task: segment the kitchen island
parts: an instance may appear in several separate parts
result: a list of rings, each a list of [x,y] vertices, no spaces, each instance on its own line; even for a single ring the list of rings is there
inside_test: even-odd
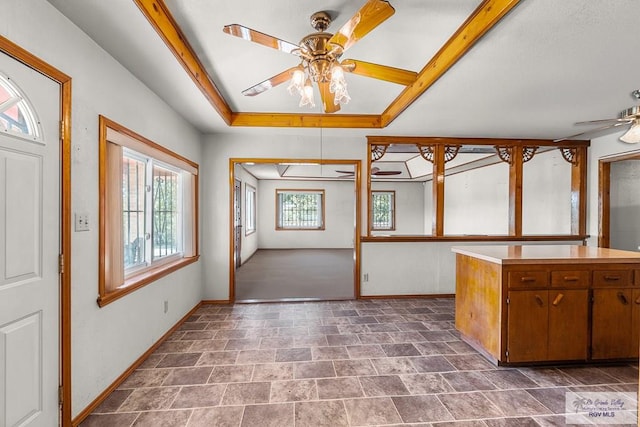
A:
[[[638,357],[640,322],[640,253],[577,245],[500,245],[454,247],[452,251],[456,254],[456,326],[465,340],[494,363],[500,365],[520,365],[565,362],[586,362],[626,360]]]

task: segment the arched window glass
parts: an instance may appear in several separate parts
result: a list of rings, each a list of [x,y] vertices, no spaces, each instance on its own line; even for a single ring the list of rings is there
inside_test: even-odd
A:
[[[0,73],[0,132],[6,133],[36,141],[42,141],[42,133],[35,112],[26,98],[10,78]]]

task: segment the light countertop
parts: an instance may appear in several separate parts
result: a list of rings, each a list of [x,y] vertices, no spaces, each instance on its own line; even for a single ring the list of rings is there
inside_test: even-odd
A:
[[[587,246],[569,245],[480,245],[476,246],[456,246],[451,249],[455,253],[481,259],[489,262],[506,265],[511,264],[534,264],[545,263],[549,264],[570,263],[636,263],[640,264],[640,252],[626,251]]]

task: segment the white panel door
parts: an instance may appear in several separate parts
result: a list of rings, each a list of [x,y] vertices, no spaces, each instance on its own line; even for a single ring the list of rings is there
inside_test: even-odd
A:
[[[58,265],[60,220],[59,121],[60,102],[59,85],[4,54],[0,53],[0,72],[19,88],[34,108],[41,125],[43,140],[38,142],[0,132],[0,427],[29,426],[56,426],[59,422],[58,389],[59,379],[59,282]]]

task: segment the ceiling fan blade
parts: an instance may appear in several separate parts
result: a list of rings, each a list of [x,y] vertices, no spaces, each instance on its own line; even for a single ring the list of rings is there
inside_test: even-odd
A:
[[[391,171],[393,170],[387,171],[381,171],[383,170],[372,173],[372,175],[379,176],[387,176],[398,175],[402,173],[401,171]]]
[[[339,46],[345,51],[379,25],[395,13],[395,9],[385,0],[368,0],[366,4],[348,21],[342,26],[340,30],[333,35],[329,41],[330,44]]]
[[[292,67],[276,75],[253,86],[241,92],[246,96],[254,96],[266,91],[271,88],[283,83],[287,81],[291,78],[291,74],[297,67]]]
[[[632,120],[632,118],[614,118],[610,119],[596,120],[588,121],[576,122],[575,125],[595,124],[606,123],[619,122],[623,122],[630,123]]]
[[[619,126],[629,124],[629,122],[618,122],[620,123],[616,123],[608,125],[603,126],[593,129],[576,134],[565,137],[558,139],[556,139],[552,142],[558,142],[571,139],[587,134],[605,130]]]
[[[406,86],[414,82],[417,77],[417,73],[412,71],[357,60],[345,59],[340,64],[344,69],[345,71],[364,76],[399,84]]]
[[[321,96],[323,105],[323,109],[325,113],[332,113],[336,112],[340,110],[340,106],[335,104],[334,103],[334,94],[330,92],[329,88],[330,84],[329,82],[318,82],[318,86],[320,91]]]
[[[268,47],[296,55],[299,55],[299,46],[294,44],[277,38],[237,24],[223,26],[223,32],[233,36],[239,37],[262,45]]]

